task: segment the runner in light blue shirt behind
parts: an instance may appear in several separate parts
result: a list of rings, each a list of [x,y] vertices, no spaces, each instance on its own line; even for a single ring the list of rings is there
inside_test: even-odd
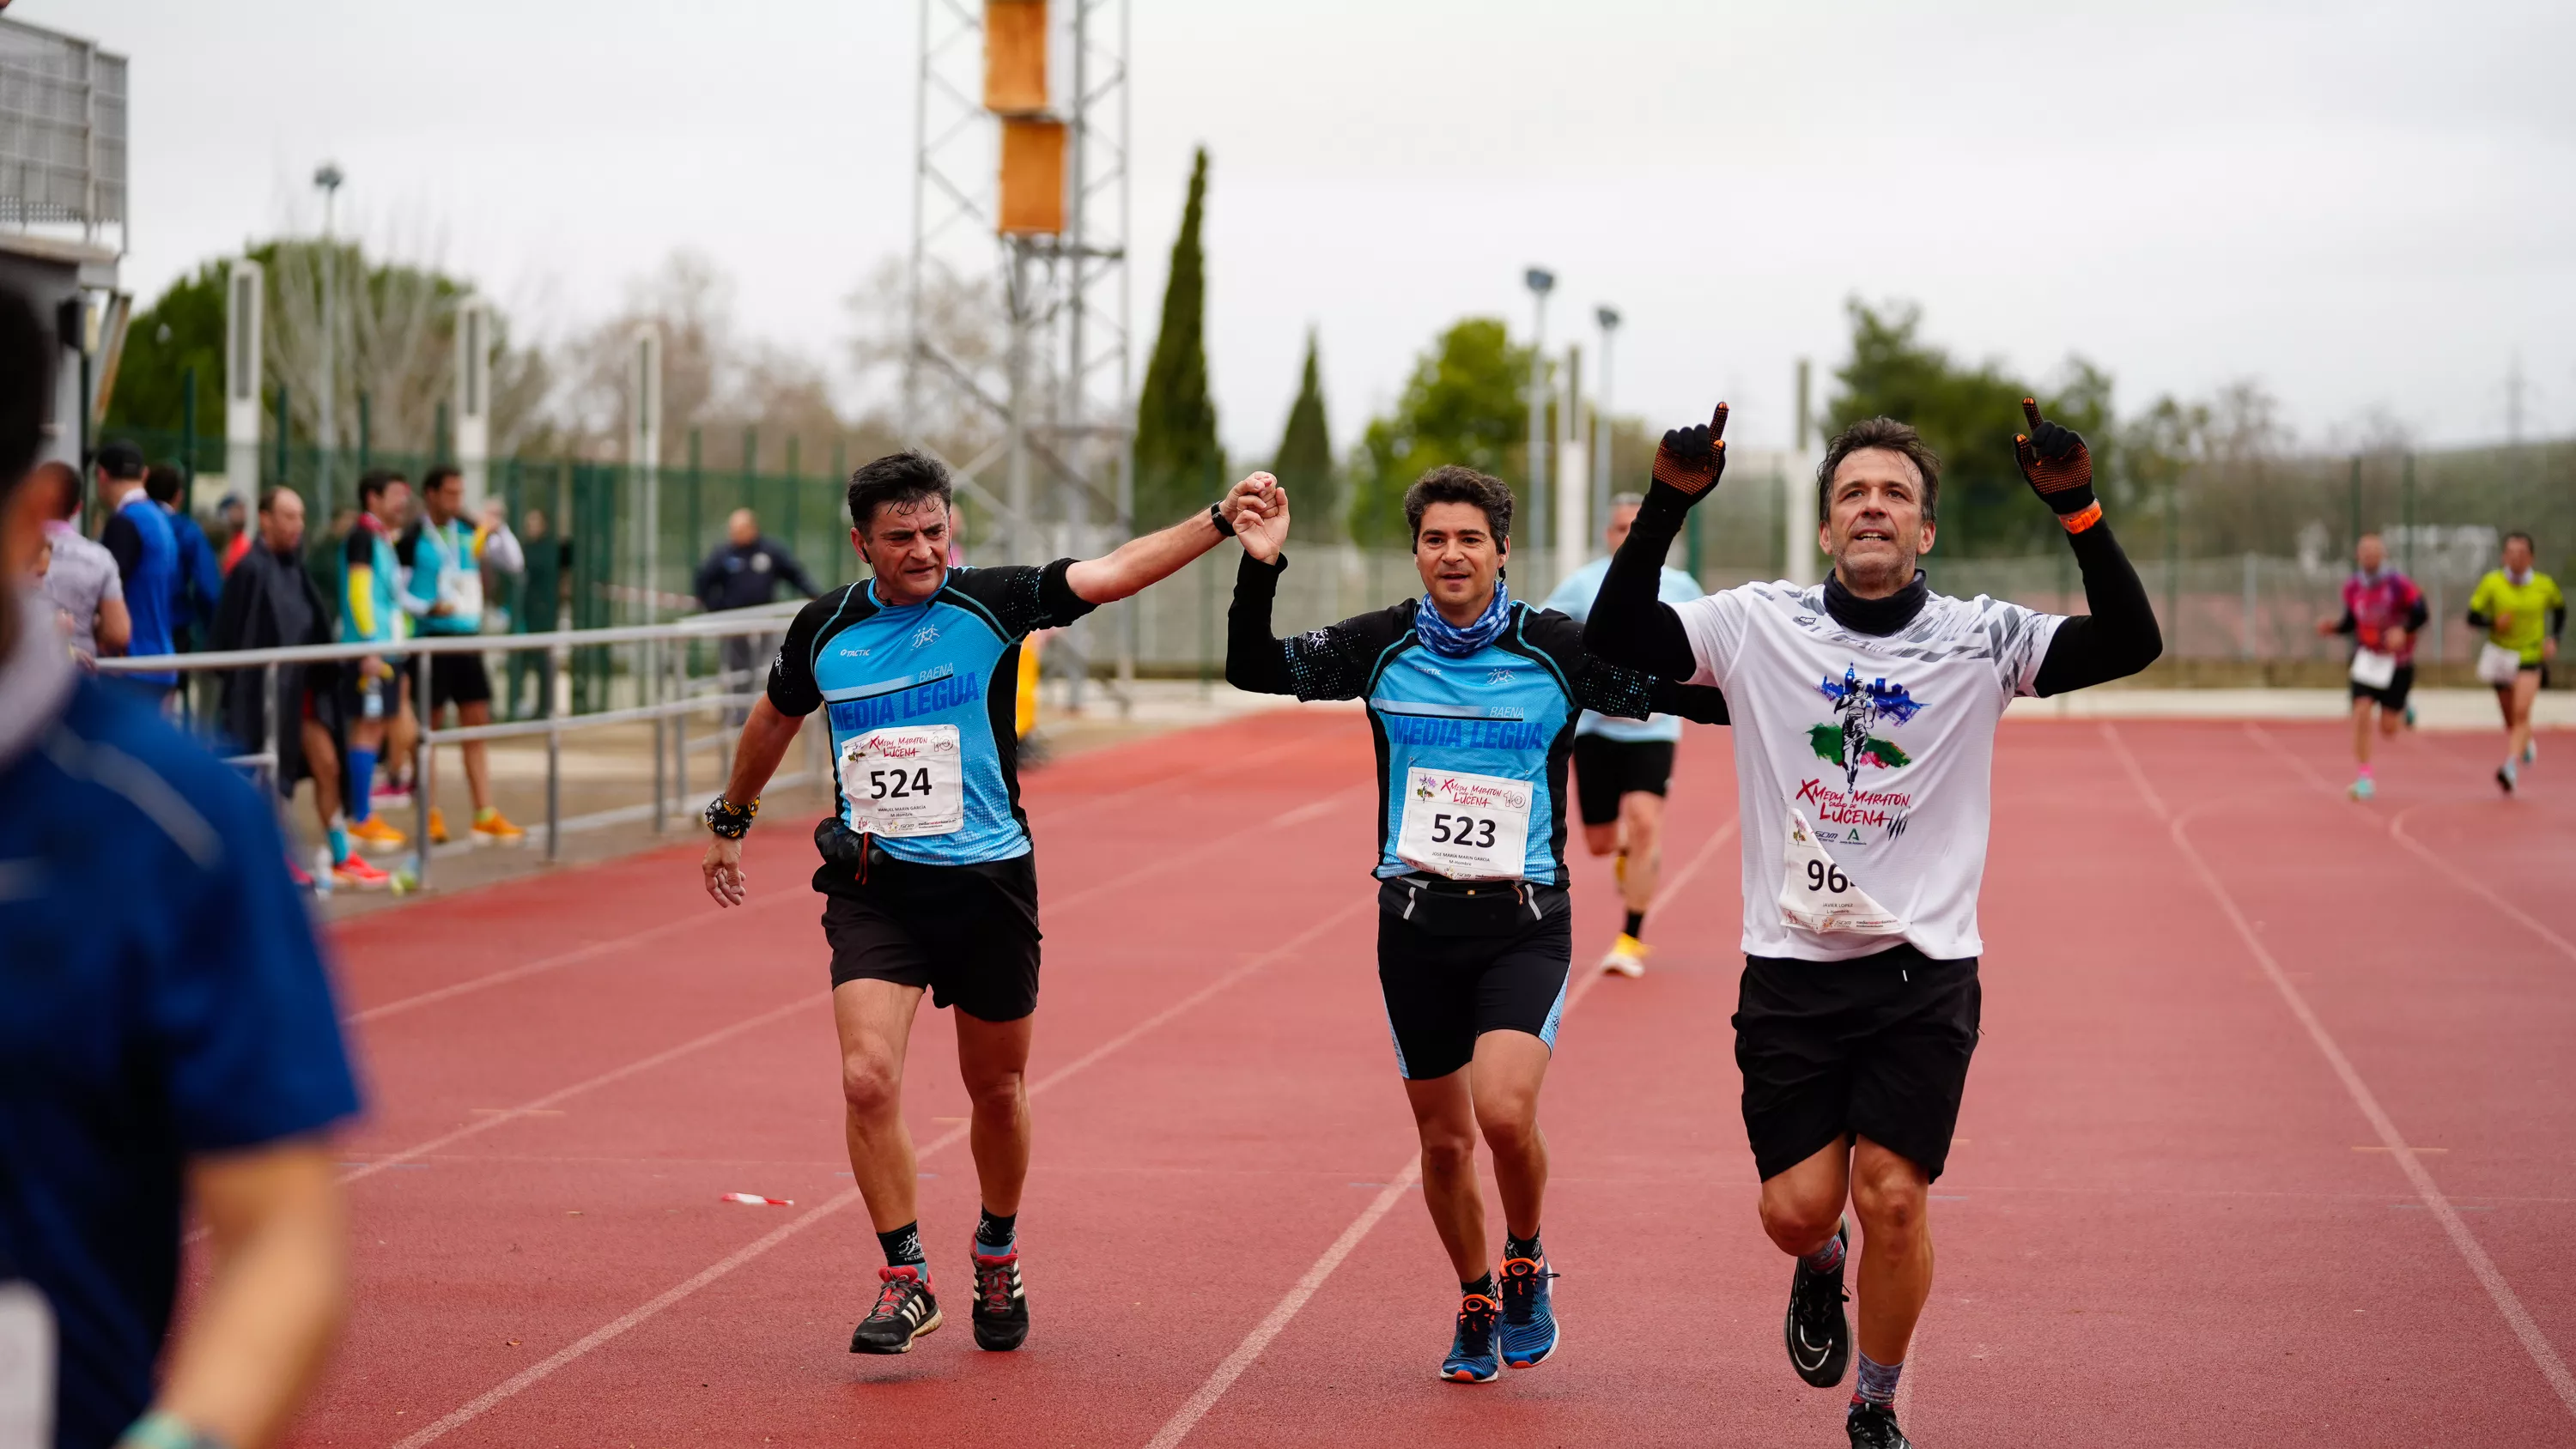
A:
[[[1679,717],[1659,714],[1644,720],[1614,718],[1586,709],[1578,722],[1571,760],[1587,849],[1596,856],[1612,853],[1626,913],[1621,934],[1600,962],[1602,970],[1633,978],[1642,975],[1647,948],[1641,938],[1645,912],[1659,885],[1664,801],[1683,722]],[[1625,539],[1643,497],[1625,491],[1612,497],[1605,536],[1608,552],[1568,576],[1541,605],[1584,622],[1609,568],[1609,557]],[[1662,571],[1658,597],[1673,604],[1698,599],[1706,592],[1689,574],[1666,566]]]

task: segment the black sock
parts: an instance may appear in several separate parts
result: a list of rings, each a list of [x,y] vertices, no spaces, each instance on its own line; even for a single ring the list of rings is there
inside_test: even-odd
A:
[[[1478,1280],[1461,1282],[1462,1295],[1480,1295],[1493,1300],[1498,1292],[1494,1275],[1489,1271]]]
[[[877,1234],[889,1267],[911,1266],[926,1266],[926,1257],[921,1245],[917,1220],[898,1229]]]
[[[1006,1248],[1012,1246],[1015,1240],[1016,1215],[998,1215],[984,1207],[975,1234],[977,1243],[987,1247]]]
[[[1641,933],[1645,912],[1632,909],[1625,914],[1624,934],[1634,939],[1642,939]]]
[[[1540,1260],[1543,1252],[1538,1234],[1534,1233],[1525,1239],[1507,1233],[1504,1255],[1506,1260],[1519,1259]]]

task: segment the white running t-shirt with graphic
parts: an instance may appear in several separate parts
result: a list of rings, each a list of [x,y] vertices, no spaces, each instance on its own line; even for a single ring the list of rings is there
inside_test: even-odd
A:
[[[1752,584],[1672,606],[1684,624],[1699,669],[1692,683],[1717,685],[1727,697],[1742,814],[1743,950],[1751,955],[1834,962],[1886,950],[1901,938],[1936,960],[1981,955],[1976,912],[1990,827],[1993,742],[2008,699],[2034,693],[2037,674],[2061,618],[1981,595],[1966,601],[1935,593],[1906,628],[1885,637],[1847,631],[1826,611],[1822,586],[1805,589],[1784,581]]]

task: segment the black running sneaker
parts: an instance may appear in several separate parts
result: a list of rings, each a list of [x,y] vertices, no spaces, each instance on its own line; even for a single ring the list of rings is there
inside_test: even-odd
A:
[[[1833,1388],[1841,1382],[1850,1362],[1851,1328],[1842,1306],[1848,1296],[1843,1290],[1844,1268],[1848,1266],[1849,1238],[1847,1220],[1837,1226],[1837,1237],[1844,1246],[1846,1262],[1829,1273],[1811,1272],[1801,1260],[1795,1268],[1790,1302],[1784,1321],[1784,1339],[1795,1370],[1803,1381],[1814,1387]]]
[[[908,1353],[918,1338],[940,1328],[942,1319],[924,1269],[914,1265],[880,1268],[881,1292],[873,1309],[855,1329],[850,1344],[850,1353],[886,1355]]]
[[[976,1292],[969,1317],[977,1347],[993,1351],[1010,1351],[1020,1346],[1028,1335],[1030,1320],[1015,1246],[997,1257],[984,1253],[985,1244],[978,1242],[972,1257]]]
[[[1901,1432],[1891,1406],[1856,1402],[1847,1412],[1846,1429],[1852,1449],[1912,1449],[1911,1441]]]

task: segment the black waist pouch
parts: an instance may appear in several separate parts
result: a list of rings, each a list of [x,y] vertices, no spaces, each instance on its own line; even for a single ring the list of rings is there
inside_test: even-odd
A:
[[[1381,881],[1380,909],[1432,936],[1509,936],[1524,932],[1568,907],[1569,896],[1565,888],[1526,881],[1465,882],[1424,875],[1410,875]]]

